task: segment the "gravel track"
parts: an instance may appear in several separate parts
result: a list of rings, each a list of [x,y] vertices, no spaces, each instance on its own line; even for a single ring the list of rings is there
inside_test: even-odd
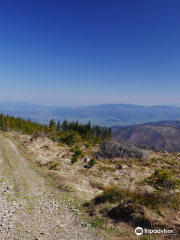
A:
[[[47,239],[52,240],[76,240],[85,239],[89,240],[102,239],[94,229],[90,228],[88,223],[83,222],[80,211],[63,199],[59,200],[54,200],[56,199],[54,194],[60,194],[60,192],[55,192],[52,186],[47,186],[46,181],[39,176],[30,166],[29,162],[23,157],[18,149],[13,142],[8,139],[1,136],[0,139],[0,212],[0,240],[11,239],[16,240],[20,239],[25,240],[29,239],[38,240],[43,240]]]

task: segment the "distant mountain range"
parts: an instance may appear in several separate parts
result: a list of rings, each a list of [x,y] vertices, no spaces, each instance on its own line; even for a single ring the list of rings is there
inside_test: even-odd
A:
[[[180,131],[177,129],[173,128],[167,123],[163,121],[160,122],[152,123],[148,123],[139,125],[124,127],[117,129],[113,131],[114,140],[126,141],[140,146],[146,146],[148,150],[149,149],[153,147],[158,150],[162,150],[171,151],[165,142],[160,134],[156,131],[157,130],[165,137],[168,143],[173,149],[174,151],[179,152],[180,152]],[[174,126],[179,128],[180,130],[180,122],[174,121],[167,121]]]
[[[24,102],[7,102],[3,103],[0,103],[0,110],[4,115],[8,114],[25,118],[29,118],[33,121],[37,121],[43,123],[48,123],[53,117],[56,121],[60,119],[62,123],[65,118],[69,121],[77,120],[78,119],[80,123],[86,123],[90,120],[92,124],[96,124],[104,126],[115,126],[118,128],[124,126],[134,125],[141,124],[149,122],[155,122],[163,120],[161,119],[172,120],[172,118],[164,113],[164,110],[171,114],[177,118],[180,118],[180,108],[171,106],[155,106],[147,107],[130,104],[106,104],[98,105],[83,107],[63,107],[43,106],[35,104]]]

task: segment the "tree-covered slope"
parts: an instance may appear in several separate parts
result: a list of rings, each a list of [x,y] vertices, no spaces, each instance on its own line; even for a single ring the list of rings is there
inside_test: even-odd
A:
[[[114,130],[113,135],[115,140],[126,141],[130,142],[136,145],[142,146],[142,147],[146,146],[149,149],[153,147],[158,150],[164,150],[168,151],[170,150],[160,134],[155,130],[157,130],[165,137],[171,147],[176,151],[180,151],[180,131],[177,129],[171,127],[168,123],[162,122],[158,122],[156,123],[149,123],[140,125],[130,126]],[[180,123],[171,121],[169,123],[177,127],[180,127]]]

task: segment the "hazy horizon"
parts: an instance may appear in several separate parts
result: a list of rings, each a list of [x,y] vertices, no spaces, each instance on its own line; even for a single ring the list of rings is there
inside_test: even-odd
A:
[[[3,102],[5,101],[0,101],[0,104],[3,103],[1,104],[6,103],[22,103],[33,104],[46,107],[65,107],[63,108],[70,107],[68,108],[73,107],[73,108],[76,107],[87,107],[91,106],[111,104],[114,105],[118,104],[127,105],[132,105],[146,107],[160,106],[171,107],[180,107],[180,106],[170,105],[161,105],[157,104],[153,105],[143,105],[130,103],[114,102],[95,104],[87,105],[80,105],[76,106],[78,105],[74,106],[73,105],[69,106],[55,105],[44,105],[32,102],[20,101],[11,101]]]

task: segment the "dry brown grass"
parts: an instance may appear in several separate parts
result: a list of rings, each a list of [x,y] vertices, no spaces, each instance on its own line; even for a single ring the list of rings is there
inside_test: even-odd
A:
[[[156,189],[145,181],[153,174],[156,169],[168,169],[173,168],[176,172],[176,177],[180,179],[180,165],[173,155],[166,152],[159,152],[147,151],[148,157],[145,159],[114,159],[112,163],[107,159],[100,159],[97,164],[90,169],[86,168],[82,158],[80,157],[77,163],[71,165],[71,158],[73,154],[69,147],[64,145],[55,143],[46,138],[38,138],[30,142],[31,136],[23,135],[19,135],[15,133],[5,133],[10,137],[16,138],[20,145],[23,146],[23,150],[33,162],[39,163],[40,168],[46,168],[46,173],[56,182],[56,186],[65,192],[69,193],[73,199],[78,199],[79,205],[80,206],[82,202],[89,201],[96,198],[99,194],[102,194],[105,189],[113,185],[116,188],[122,188],[132,192],[136,189],[140,191],[147,191],[153,193]],[[100,221],[101,227],[111,232],[115,239],[124,239],[139,239],[134,234],[134,227],[133,227],[124,221],[118,222],[111,219],[107,216],[108,211],[114,207],[117,207],[117,203],[110,203],[106,202],[101,204],[94,206],[94,216],[98,216],[97,225]],[[180,216],[179,215],[179,210],[173,208],[172,206],[168,207],[159,207],[157,212],[144,205],[143,212],[145,218],[150,222],[160,226],[172,226],[178,230]],[[83,150],[84,156],[93,156],[93,152],[99,149],[91,146],[87,148],[81,144],[79,147]],[[122,164],[123,168],[121,170],[117,170],[115,166]],[[138,218],[138,211],[133,216],[134,220]]]

